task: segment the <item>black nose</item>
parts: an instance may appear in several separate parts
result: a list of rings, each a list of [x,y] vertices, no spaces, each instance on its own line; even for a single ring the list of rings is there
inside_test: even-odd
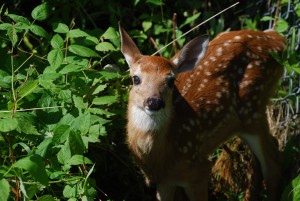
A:
[[[165,107],[165,103],[164,102],[161,98],[155,97],[151,97],[147,99],[144,103],[144,107],[148,107],[146,108],[152,111],[157,111]]]

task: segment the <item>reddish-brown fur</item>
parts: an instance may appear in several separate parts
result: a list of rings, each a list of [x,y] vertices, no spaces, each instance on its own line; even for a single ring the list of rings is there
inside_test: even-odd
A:
[[[141,82],[133,87],[130,93],[128,109],[127,140],[135,158],[148,180],[158,185],[158,200],[173,200],[174,191],[178,186],[183,187],[187,195],[191,201],[208,200],[207,186],[211,165],[207,158],[220,144],[236,134],[248,143],[260,162],[267,186],[268,200],[279,200],[280,160],[276,142],[270,134],[265,113],[266,105],[275,88],[283,69],[270,55],[270,52],[279,52],[283,50],[286,41],[276,32],[237,31],[222,33],[211,42],[204,57],[195,63],[196,67],[193,71],[182,70],[177,76],[177,72],[184,68],[176,65],[179,57],[189,64],[188,57],[193,54],[193,46],[188,45],[182,49],[189,51],[186,55],[183,50],[170,60],[159,57],[141,55],[139,51],[125,31],[120,28],[122,39],[122,51],[130,67],[131,76],[138,76]],[[157,97],[166,104],[158,111],[149,111],[145,102],[150,97]],[[172,90],[166,84],[170,76],[176,76],[175,86]]]

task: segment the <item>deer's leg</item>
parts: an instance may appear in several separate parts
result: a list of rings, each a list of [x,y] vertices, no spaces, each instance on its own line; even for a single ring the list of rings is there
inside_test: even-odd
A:
[[[273,201],[280,200],[280,190],[281,168],[281,155],[278,149],[277,142],[275,138],[271,135],[269,130],[268,123],[264,115],[260,115],[264,118],[260,118],[250,125],[244,128],[244,133],[239,136],[245,141],[246,141],[257,158],[260,164],[263,175],[265,180],[267,191],[268,200]]]
[[[157,185],[157,200],[162,201],[172,201],[174,200],[174,196],[176,188],[176,186],[168,184],[162,184],[162,183]]]
[[[184,189],[189,199],[189,201],[207,201],[208,199],[208,188],[209,178],[211,170],[211,165],[209,161],[206,162],[208,163],[203,163],[199,169],[194,172],[194,178],[188,183],[184,185]]]

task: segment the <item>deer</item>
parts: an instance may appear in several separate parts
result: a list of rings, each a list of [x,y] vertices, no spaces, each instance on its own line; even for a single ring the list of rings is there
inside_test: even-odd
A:
[[[206,35],[196,37],[189,42],[173,57],[169,59],[158,56],[151,56],[143,55],[129,35],[120,25],[121,51],[125,58],[133,82],[129,94],[127,110],[126,140],[129,148],[137,164],[145,176],[146,183],[156,183],[157,191],[156,198],[160,201],[171,201],[175,199],[175,190],[181,187],[190,201],[208,201],[208,182],[212,163],[207,157],[221,144],[233,136],[237,136],[247,143],[259,162],[261,171],[265,182],[268,201],[280,200],[281,159],[277,141],[271,134],[266,115],[266,107],[277,88],[277,84],[283,72],[283,67],[270,54],[284,51],[286,43],[284,37],[272,30],[261,31],[243,30],[222,32],[211,41]]]

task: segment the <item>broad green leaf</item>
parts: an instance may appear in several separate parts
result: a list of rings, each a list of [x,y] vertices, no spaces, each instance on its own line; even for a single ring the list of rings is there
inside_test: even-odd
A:
[[[39,21],[42,21],[48,18],[49,14],[49,7],[47,3],[44,3],[34,8],[31,13],[32,18]]]
[[[58,49],[63,48],[64,44],[64,40],[63,39],[59,34],[55,34],[52,38],[51,41],[51,45],[53,48],[57,48]]]
[[[69,28],[66,24],[62,23],[54,23],[53,26],[53,31],[59,33],[65,33],[69,32]]]
[[[118,98],[117,96],[104,96],[102,97],[98,97],[93,99],[92,103],[96,105],[109,105],[114,103],[117,102]]]
[[[1,24],[0,25],[0,30],[5,30],[12,29],[12,24],[7,23],[3,23]]]
[[[70,45],[68,48],[69,51],[77,55],[85,57],[100,57],[95,51],[91,49],[84,46],[78,45]]]
[[[71,198],[76,197],[77,191],[76,185],[70,186],[71,185],[66,185],[63,190],[63,196],[67,198]]]
[[[71,153],[69,141],[68,139],[64,144],[60,151],[58,152],[57,157],[58,161],[62,164],[65,164],[71,157]]]
[[[35,126],[35,122],[36,123],[30,116],[28,116],[23,115],[18,118],[18,131],[26,134],[36,135],[40,135],[40,134],[37,130]]]
[[[53,83],[56,79],[57,79],[61,77],[62,75],[58,73],[45,73],[39,76],[39,81],[40,85],[47,89],[55,88],[58,86]]]
[[[119,73],[113,72],[103,71],[99,71],[99,74],[104,78],[108,80],[119,78],[121,77]]]
[[[65,65],[59,72],[61,74],[65,74],[73,72],[78,72],[84,70],[84,67],[79,65],[73,64],[67,64],[69,65]]]
[[[120,45],[120,38],[117,31],[114,29],[116,28],[110,27],[104,32],[106,33],[102,34],[101,38],[110,40],[110,42],[111,42],[115,45],[113,46],[119,47]]]
[[[288,22],[281,18],[280,18],[277,22],[275,26],[275,30],[280,33],[281,33],[287,30],[289,26]]]
[[[84,102],[82,97],[76,96],[74,94],[73,98],[74,104],[76,108],[81,109],[87,109],[88,107],[88,103],[86,103]]]
[[[7,201],[9,197],[10,191],[10,186],[8,182],[5,178],[2,178],[0,181],[0,200],[3,201]]]
[[[119,38],[119,37],[115,29],[116,28],[110,27],[102,34],[101,38],[108,39],[112,39]]]
[[[281,201],[293,201],[300,200],[300,174],[290,182],[284,190],[283,195],[282,193]]]
[[[88,158],[81,155],[75,155],[71,157],[67,162],[68,165],[73,165],[88,164],[92,164],[92,161]]]
[[[71,150],[71,155],[81,155],[83,154],[85,150],[85,146],[83,142],[82,138],[79,132],[72,132],[71,134],[70,132],[68,143],[69,141],[70,152]],[[86,122],[82,122],[83,125]]]
[[[17,31],[21,31],[30,29],[30,26],[26,24],[21,22],[17,22],[14,26],[14,27]]]
[[[152,26],[152,21],[143,21],[142,24],[142,26],[144,30],[144,32],[147,32]]]
[[[77,119],[76,117],[72,123],[71,127],[76,129],[80,131],[82,134],[86,134],[88,132],[89,128],[91,125],[91,117],[90,113],[87,112],[83,114],[78,116]]]
[[[68,139],[70,131],[70,125],[62,124],[59,125],[55,128],[53,132],[54,134],[52,140],[55,143],[63,143]]]
[[[9,132],[13,130],[16,130],[18,127],[18,120],[15,118],[0,118],[0,132]]]
[[[56,199],[53,199],[55,198],[51,195],[44,195],[40,197],[36,200],[39,201],[56,201]]]
[[[97,44],[95,48],[97,51],[104,52],[111,51],[115,51],[116,49],[111,43],[107,42],[102,42],[98,44]]]
[[[85,67],[87,67],[89,64],[89,60],[85,58],[83,58],[79,56],[67,56],[66,58],[66,62],[69,63],[79,65]]]
[[[59,67],[62,64],[64,56],[62,51],[59,49],[55,49],[51,50],[48,54],[47,59],[50,65],[55,68]]]
[[[31,24],[29,20],[25,17],[19,15],[13,14],[7,14],[8,18],[9,17],[16,22],[21,22],[25,24],[30,25]]]
[[[87,36],[84,40],[85,44],[90,45],[97,45],[99,43],[99,39],[93,36]]]
[[[11,40],[12,46],[15,46],[18,41],[18,36],[14,27],[13,26],[9,29],[7,29],[7,34],[9,38],[10,42]]]
[[[37,154],[43,157],[45,157],[49,147],[52,141],[52,139],[51,138],[47,138],[45,139],[37,146],[36,153]]]
[[[79,29],[72,29],[74,30],[70,30],[67,34],[68,37],[72,38],[85,37],[89,36],[90,35],[85,32]]]
[[[17,90],[17,101],[19,101],[23,98],[32,93],[37,87],[39,83],[38,80],[30,80],[26,82],[18,88],[17,88],[16,92]]]
[[[104,91],[104,90],[107,86],[105,83],[104,85],[100,85],[95,88],[92,94],[94,95],[99,93],[103,91]]]
[[[47,184],[48,186],[48,177],[45,168],[44,162],[41,156],[37,155],[33,155],[21,159],[14,163],[12,167],[19,168],[26,170],[32,175],[35,180],[46,186]]]

